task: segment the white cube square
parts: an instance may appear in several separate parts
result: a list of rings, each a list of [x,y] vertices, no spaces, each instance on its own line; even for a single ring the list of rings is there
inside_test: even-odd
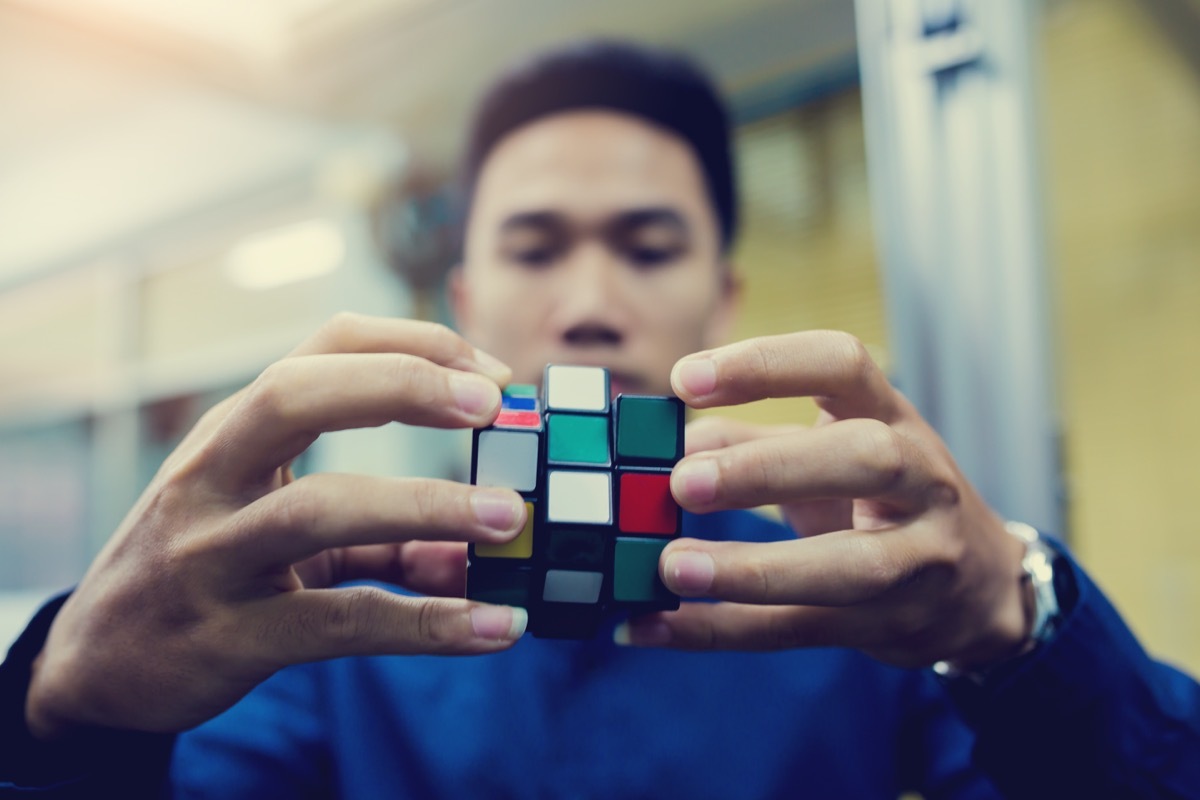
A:
[[[603,413],[607,412],[609,407],[609,376],[605,368],[551,365],[546,370],[547,406],[549,410],[570,410]]]
[[[547,519],[551,522],[597,524],[612,524],[611,477],[610,472],[578,471],[563,471],[549,471],[547,493]]]
[[[560,570],[547,570],[543,595],[543,600],[551,602],[578,603],[598,603],[604,575],[599,572],[591,572]]]
[[[476,465],[474,483],[480,486],[508,488],[523,492],[533,492],[537,485],[539,435],[535,432],[504,430],[484,430],[479,433],[476,451]]]

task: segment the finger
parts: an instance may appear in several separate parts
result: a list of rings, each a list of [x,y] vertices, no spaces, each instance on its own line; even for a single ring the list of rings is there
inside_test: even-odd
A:
[[[688,424],[685,433],[685,454],[689,454],[719,449],[744,442],[758,439],[797,433],[808,429],[804,425],[760,425],[727,418],[708,416],[699,418]]]
[[[519,494],[508,489],[474,487],[446,480],[424,479],[401,479],[335,474],[314,474],[300,478],[246,506],[235,515],[227,546],[238,549],[240,563],[253,570],[292,564],[331,548],[392,543],[412,539],[501,543],[509,541],[525,526],[526,506]]]
[[[465,595],[467,547],[462,543],[412,541],[398,544],[361,546],[340,551],[340,557],[336,561],[337,571],[333,583],[362,580],[375,580],[399,586],[425,595],[449,597],[461,597]]]
[[[373,317],[346,312],[335,316],[313,335],[290,353],[289,357],[337,353],[408,353],[447,367],[484,374],[504,386],[511,378],[511,369],[489,354],[472,346],[464,339],[445,325],[426,321]]]
[[[642,647],[665,647],[690,650],[741,650],[764,651],[812,647],[846,646],[859,638],[852,629],[858,621],[841,609],[784,606],[758,606],[729,603],[684,603],[677,611],[651,614],[630,619],[614,632],[614,639],[620,644]]]
[[[511,369],[491,355],[471,345],[444,324],[421,321],[371,317],[347,312],[335,316],[312,336],[289,353],[288,357],[337,353],[407,353],[450,368],[479,373],[491,378],[503,386],[511,380]],[[206,412],[176,451],[177,456],[190,453],[213,432],[238,403],[247,390],[241,389]]]
[[[499,386],[489,378],[443,367],[422,358],[406,354],[340,354],[288,358],[270,365],[246,392],[239,403],[222,422],[207,452],[213,472],[226,486],[240,488],[246,481],[264,479],[308,448],[320,433],[351,428],[374,427],[393,421],[432,427],[478,427],[489,424],[498,412],[501,400]]]
[[[805,431],[743,442],[715,451],[686,456],[672,471],[671,486],[674,497],[689,511],[701,512],[732,508],[750,508],[768,504],[832,498],[877,498],[885,501],[898,513],[909,513],[927,507],[949,483],[935,478],[926,458],[910,440],[886,424],[875,420],[852,419]]]
[[[779,505],[786,524],[799,536],[814,536],[853,527],[853,500],[845,498],[793,502]]]
[[[395,654],[477,654],[506,649],[524,633],[528,617],[524,609],[476,603],[462,599],[399,596],[375,587],[357,586],[337,589],[305,590],[279,595],[267,601],[254,612],[255,641],[266,658],[290,664],[355,655]]]
[[[888,420],[895,414],[894,391],[861,342],[849,334],[833,331],[807,331],[797,333],[757,338],[686,357],[675,364],[671,377],[672,386],[676,394],[690,406],[698,408],[741,404],[767,398],[810,396],[837,418],[866,417]]]
[[[885,533],[849,530],[833,532],[810,538],[768,543],[712,542],[689,539],[679,540],[667,546],[660,562],[660,574],[667,588],[684,597],[709,597],[722,600],[759,605],[779,604],[842,607],[868,602],[898,586],[914,580],[924,569],[936,567],[940,561],[925,553],[923,541],[900,530]]]

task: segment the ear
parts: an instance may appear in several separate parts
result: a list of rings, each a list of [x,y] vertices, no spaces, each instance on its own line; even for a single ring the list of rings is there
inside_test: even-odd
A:
[[[720,286],[718,290],[719,294],[711,315],[706,323],[704,333],[704,347],[708,349],[720,346],[729,342],[740,304],[742,293],[742,282],[733,265],[723,261],[718,265]]]
[[[462,264],[456,264],[447,272],[446,283],[451,312],[453,316],[456,329],[465,332],[470,327],[470,305],[468,295],[468,287]]]

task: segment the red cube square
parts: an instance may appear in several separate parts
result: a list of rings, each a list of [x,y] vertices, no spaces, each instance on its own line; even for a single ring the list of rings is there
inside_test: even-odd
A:
[[[622,472],[620,480],[618,524],[621,532],[672,536],[678,533],[679,508],[670,491],[670,473],[659,473]]]

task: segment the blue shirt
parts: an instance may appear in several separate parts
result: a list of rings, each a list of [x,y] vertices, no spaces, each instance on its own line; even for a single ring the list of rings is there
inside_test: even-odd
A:
[[[894,669],[847,650],[800,650],[777,653],[692,653],[618,648],[607,637],[580,643],[525,638],[505,653],[471,658],[421,657],[354,658],[285,668],[219,717],[176,738],[166,736],[103,730],[54,747],[32,740],[23,722],[28,672],[62,599],[43,608],[0,666],[0,797],[77,798],[405,798],[587,798],[642,797],[735,798],[894,798],[903,790],[918,790],[929,800],[996,797],[1043,798],[1200,797],[1200,685],[1182,673],[1147,657],[1106,599],[1072,562],[1079,598],[1054,639],[980,687],[963,682],[943,686],[929,672]],[[784,528],[748,513],[730,512],[685,519],[688,536],[764,541],[791,536]]]
[[[959,698],[959,705],[980,731],[998,723],[998,753],[972,755],[978,740],[932,672],[890,668],[853,651],[832,649],[761,653],[698,653],[620,648],[606,634],[590,642],[523,639],[507,652],[475,658],[417,657],[352,658],[289,668],[277,674],[228,712],[179,738],[170,775],[178,796],[224,798],[391,797],[438,798],[790,797],[893,798],[905,790],[919,790],[927,799],[1000,797],[994,775],[1023,796],[1058,784],[1026,773],[1041,761],[1023,752],[1036,738],[1037,718],[1009,720],[988,707],[990,698]],[[1147,659],[1113,613],[1104,624],[1116,626],[1122,649],[1105,657],[1134,663],[1162,686],[1178,683],[1187,741],[1199,748],[1196,683]],[[764,541],[790,537],[787,529],[747,512],[731,512],[686,518],[686,536]],[[1128,757],[1117,749],[1097,748],[1084,736],[1075,755],[1059,741],[1052,746],[1060,763]],[[1072,619],[1108,607],[1088,586]],[[1194,765],[1176,777],[1200,797],[1200,778]],[[1111,677],[1087,664],[1073,679],[1098,679],[1103,690]],[[1093,632],[1090,651],[1109,649],[1114,631]],[[1148,739],[1155,741],[1163,710],[1151,702]],[[1117,769],[1144,772],[1161,752],[1136,755],[1142,761]],[[1069,645],[1058,668],[1073,671]],[[1071,785],[1078,790],[1090,779],[1077,773]],[[1072,692],[1068,706],[1088,696]]]

